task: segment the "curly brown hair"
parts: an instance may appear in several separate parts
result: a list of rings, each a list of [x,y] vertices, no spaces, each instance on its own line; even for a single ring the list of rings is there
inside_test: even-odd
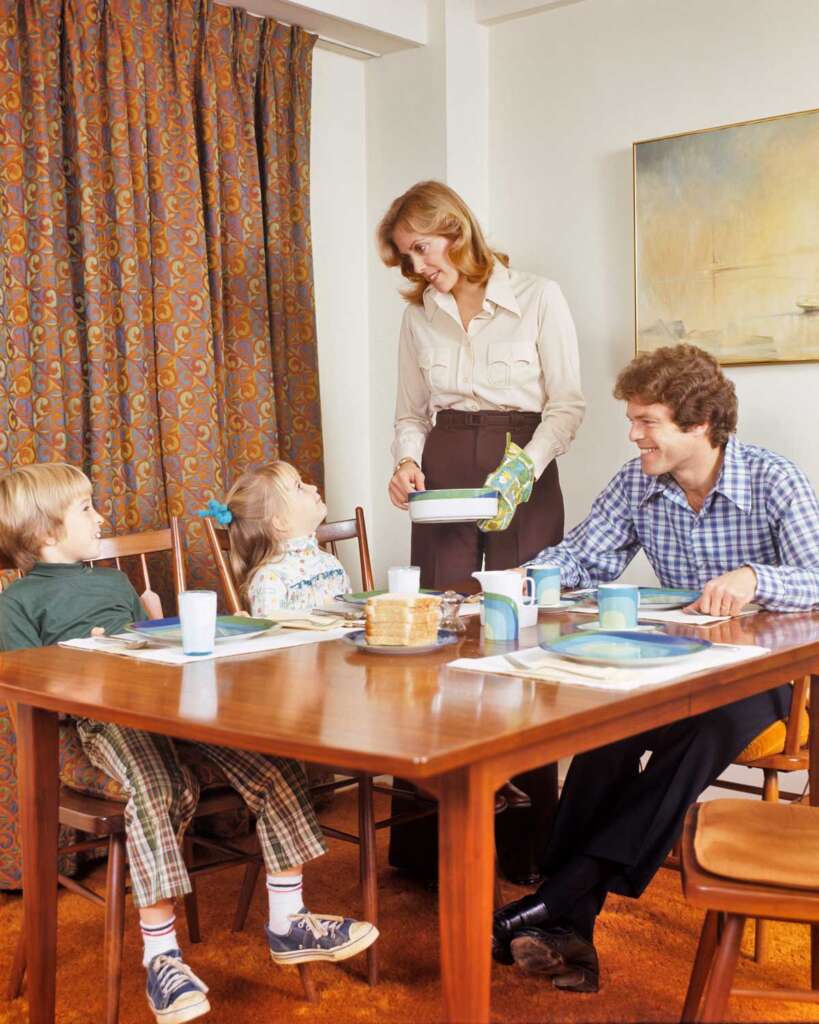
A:
[[[635,400],[645,404],[661,403],[670,409],[674,423],[684,431],[701,424],[708,423],[708,436],[714,448],[724,446],[737,425],[737,399],[734,385],[723,373],[716,359],[704,350],[690,344],[677,344],[639,355],[620,372],[615,385],[614,397],[624,401]]]
[[[414,272],[411,261],[400,253],[393,239],[393,234],[397,227],[404,226],[417,233],[446,237],[451,243],[447,252],[448,258],[462,276],[471,283],[484,285],[492,273],[495,257],[508,268],[509,260],[506,254],[492,250],[487,243],[476,218],[464,200],[450,187],[438,181],[431,180],[417,183],[394,200],[378,225],[376,239],[381,259],[389,267],[399,266],[402,274],[413,286],[400,294],[411,303],[420,304],[428,282],[423,276]]]

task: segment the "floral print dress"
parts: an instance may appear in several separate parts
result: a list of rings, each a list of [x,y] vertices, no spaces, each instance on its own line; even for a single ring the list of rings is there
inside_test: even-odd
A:
[[[276,609],[309,609],[322,606],[334,597],[350,590],[350,581],[342,565],[335,556],[319,548],[315,534],[287,541],[282,554],[278,559],[263,564],[255,573],[248,589],[251,616],[264,617]]]

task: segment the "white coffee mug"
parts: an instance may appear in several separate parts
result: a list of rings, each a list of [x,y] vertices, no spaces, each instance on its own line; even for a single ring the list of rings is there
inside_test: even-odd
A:
[[[416,566],[401,566],[388,568],[388,589],[390,593],[401,594],[414,594],[419,592],[420,586],[420,567]]]
[[[178,593],[178,604],[181,627],[183,653],[187,655],[203,655],[210,654],[214,651],[217,604],[217,596],[215,591],[205,590],[189,590]]]

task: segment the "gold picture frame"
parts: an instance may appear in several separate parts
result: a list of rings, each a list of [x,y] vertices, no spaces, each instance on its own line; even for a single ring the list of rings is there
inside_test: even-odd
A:
[[[686,341],[708,350],[725,366],[819,361],[819,167],[819,109],[813,109],[633,142],[635,352]]]

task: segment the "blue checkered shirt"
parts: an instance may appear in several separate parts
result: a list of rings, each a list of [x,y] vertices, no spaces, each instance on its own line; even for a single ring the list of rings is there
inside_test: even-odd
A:
[[[562,586],[587,587],[618,578],[642,547],[662,586],[700,589],[708,580],[748,564],[757,574],[756,602],[767,608],[784,611],[806,610],[819,605],[819,502],[806,476],[787,459],[763,448],[742,443],[732,436],[727,443],[721,473],[698,514],[691,508],[680,485],[669,475],[653,477],[642,472],[639,458],[626,463],[595,500],[590,513],[559,545],[543,549],[527,565],[547,563],[560,565]]]

